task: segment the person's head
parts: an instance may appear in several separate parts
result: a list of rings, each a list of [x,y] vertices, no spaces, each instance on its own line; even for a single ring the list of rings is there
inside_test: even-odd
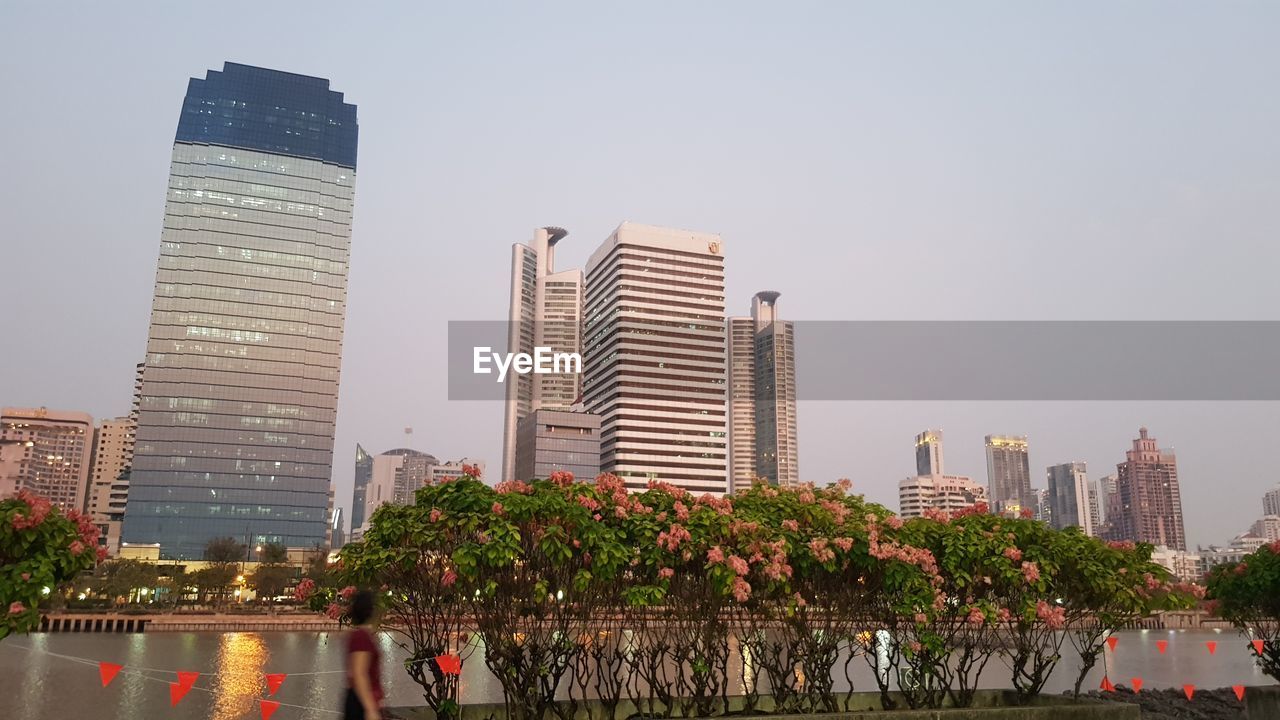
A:
[[[372,591],[363,590],[354,594],[348,616],[352,625],[365,625],[372,621],[376,613],[375,595]]]

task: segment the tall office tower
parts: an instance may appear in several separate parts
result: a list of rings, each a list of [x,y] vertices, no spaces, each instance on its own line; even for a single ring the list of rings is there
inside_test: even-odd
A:
[[[1263,498],[1263,515],[1275,515],[1280,516],[1280,486],[1277,487],[1267,492]]]
[[[102,420],[95,432],[89,484],[85,510],[100,529],[100,542],[113,556],[119,550],[120,531],[127,502],[130,470],[134,448],[136,421],[129,417]]]
[[[1050,523],[1054,528],[1061,529],[1071,526],[1079,526],[1086,535],[1095,535],[1094,521],[1091,505],[1090,484],[1087,477],[1086,464],[1081,461],[1050,466],[1046,470],[1048,486],[1047,497],[1050,510]]]
[[[757,478],[776,485],[794,485],[799,483],[796,409],[794,323],[777,319],[776,303],[779,292],[764,291],[754,295],[751,318],[728,318],[728,388],[729,404],[730,488],[747,487]]]
[[[1117,488],[1118,504],[1115,521],[1111,523],[1111,539],[1129,540],[1186,551],[1186,543],[1176,459],[1173,451],[1159,449],[1155,439],[1149,437],[1147,428],[1143,427],[1134,441],[1132,450],[1126,452],[1126,461],[1117,465]]]
[[[58,411],[42,408],[3,408],[0,412],[0,443],[9,447],[8,453],[13,453],[4,466],[6,476],[0,479],[0,486],[11,492],[26,490],[47,499],[64,511],[83,511],[89,478],[94,428],[93,418],[88,414],[72,411]]]
[[[623,223],[589,259],[586,274],[584,365],[584,396],[587,410],[601,416],[601,470],[620,476],[629,490],[641,490],[655,478],[697,493],[723,494],[727,491],[726,340],[724,305],[724,262],[718,235]]]
[[[373,457],[366,452],[361,445],[357,444],[355,465],[353,499],[351,510],[351,530],[361,526],[365,519],[366,494],[368,485],[372,480]]]
[[[357,144],[356,109],[323,79],[229,63],[189,82],[174,143],[148,343],[134,461],[123,539],[132,543],[160,543],[162,558],[199,558],[209,539],[227,535],[252,544],[271,542],[306,548],[325,540],[344,320]]]
[[[1027,436],[1008,436],[988,435],[985,439],[988,479],[988,489],[993,511],[999,513],[1027,510],[1035,512],[1036,504],[1031,488]]]
[[[984,486],[968,477],[962,476],[935,474],[909,477],[899,482],[899,515],[904,518],[922,516],[927,509],[931,509],[951,512],[969,508],[979,503],[987,503],[987,492]]]
[[[392,502],[403,505],[412,504],[417,490],[426,484],[430,476],[429,467],[439,464],[438,458],[430,454],[406,448],[398,448],[383,453],[374,459],[374,474],[379,472],[378,458],[387,458],[398,457],[403,459],[396,465]]]
[[[508,352],[533,354],[536,347],[547,347],[554,353],[581,353],[583,278],[581,269],[554,271],[554,248],[568,233],[563,228],[545,227],[536,230],[530,243],[512,245],[511,297],[508,330]],[[538,409],[567,410],[578,401],[581,391],[580,373],[521,374],[510,373],[505,381],[506,402],[505,411],[502,481],[515,478],[517,427],[521,419]]]
[[[941,430],[926,430],[915,437],[917,476],[940,475],[944,473],[943,450],[943,435]]]

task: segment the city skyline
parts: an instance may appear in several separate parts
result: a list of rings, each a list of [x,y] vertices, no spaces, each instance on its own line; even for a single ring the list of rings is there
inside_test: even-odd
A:
[[[394,448],[404,425],[418,426],[428,445],[496,462],[502,453],[498,404],[446,402],[438,347],[446,319],[505,318],[509,244],[539,223],[562,223],[579,238],[604,238],[620,218],[716,231],[727,240],[726,295],[737,299],[766,286],[784,292],[792,319],[1185,319],[1268,318],[1277,296],[1263,269],[1275,265],[1276,191],[1270,183],[1280,108],[1257,92],[1278,51],[1264,42],[1274,7],[1228,17],[1189,7],[1163,8],[1154,28],[1142,4],[1108,12],[1005,9],[1006,21],[953,8],[928,25],[897,9],[823,9],[816,23],[781,24],[759,6],[737,8],[732,33],[712,8],[684,8],[680,18],[632,11],[620,23],[583,9],[518,10],[499,22],[465,10],[421,14],[394,25],[362,18],[341,29],[275,8],[254,8],[261,20],[299,28],[296,40],[269,47],[190,9],[164,8],[156,20],[228,29],[195,36],[143,33],[136,52],[116,53],[110,40],[139,18],[95,6],[65,17],[43,6],[12,9],[0,52],[18,72],[0,79],[6,92],[48,112],[11,112],[0,119],[7,136],[30,138],[14,147],[14,171],[3,181],[12,236],[38,240],[6,250],[15,267],[44,268],[54,242],[71,252],[67,267],[6,278],[15,297],[40,298],[61,331],[17,313],[7,316],[0,403],[14,406],[82,409],[97,418],[127,415],[155,266],[155,238],[176,98],[187,78],[227,59],[329,78],[362,106],[362,206],[356,224],[335,475],[340,506],[350,502],[354,443]],[[1177,445],[1189,544],[1221,542],[1244,529],[1225,519],[1270,488],[1234,449],[1239,437],[1277,429],[1274,405],[1247,403],[800,403],[806,479],[822,483],[847,475],[871,499],[893,507],[904,443],[922,427],[945,427],[951,439],[947,470],[982,477],[981,436],[1000,429],[1030,435],[1032,469],[1075,459],[1105,470],[1140,424]],[[606,57],[617,41],[654,41],[671,50],[642,63]],[[566,39],[534,56],[513,51],[532,29]],[[55,189],[73,182],[112,191],[86,193],[70,206]],[[76,122],[84,106],[111,108],[88,134]],[[1076,278],[1071,294],[1042,291],[1049,273]],[[94,165],[103,136],[129,162]],[[390,32],[379,53],[332,53],[335,40],[367,48]],[[583,267],[592,242],[581,242],[557,261]],[[19,28],[53,24],[64,31],[36,42]],[[764,61],[757,47],[778,43],[792,50]],[[781,102],[760,104],[760,88],[783,88]],[[604,124],[590,120],[603,107],[627,107]],[[645,93],[659,101],[639,108],[630,101]],[[422,79],[422,67],[451,68]],[[583,54],[606,58],[584,67]]]

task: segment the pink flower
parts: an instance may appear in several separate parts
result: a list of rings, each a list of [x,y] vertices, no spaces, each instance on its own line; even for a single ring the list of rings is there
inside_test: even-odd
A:
[[[348,586],[340,590],[338,594],[344,600],[349,600],[356,594],[357,590],[355,586]]]
[[[439,521],[442,516],[442,511],[438,508],[433,508],[429,515],[429,522],[434,523]]]
[[[734,580],[732,591],[735,600],[739,602],[745,602],[751,596],[751,587],[746,581],[739,577]]]
[[[793,596],[794,601],[798,607],[807,607],[807,602],[800,593],[796,592]]]
[[[1043,600],[1039,600],[1036,606],[1036,616],[1050,628],[1056,630],[1065,627],[1065,610],[1064,608],[1051,605]]]
[[[669,579],[674,576],[674,570],[669,567],[664,567],[659,569],[658,574],[659,579]]]
[[[572,472],[566,471],[558,471],[551,473],[549,480],[554,484],[561,487],[566,487],[573,484],[574,480],[574,476]]]
[[[595,513],[593,516],[593,521],[598,522],[602,521],[603,517],[600,513]]]
[[[316,584],[311,578],[305,578],[297,584],[294,593],[295,599],[300,602],[308,600],[314,593],[316,589]]]
[[[31,577],[30,573],[26,572],[25,572],[21,574],[21,576],[22,580],[27,581],[29,581]]]
[[[719,546],[715,546],[707,552],[707,562],[711,564],[715,564],[724,562],[725,558],[723,551]]]
[[[103,546],[99,546],[96,551],[96,557],[99,562],[103,561],[108,557],[109,553],[107,547]]]
[[[799,529],[799,525],[797,521],[793,519],[787,519],[782,522],[782,529],[792,532],[797,532]]]
[[[441,578],[441,585],[444,587],[450,587],[455,584],[458,578],[457,573],[450,569],[444,572]]]
[[[749,571],[749,567],[747,561],[737,555],[733,555],[728,558],[728,565],[737,575],[746,575]]]
[[[1137,548],[1133,541],[1125,540],[1123,541],[1108,541],[1107,544],[1111,548],[1124,551],[1131,551]]]
[[[78,556],[84,552],[85,548],[82,542],[75,540],[70,544],[69,549],[72,555]]]
[[[922,612],[917,612],[914,617],[914,622],[919,625],[927,624],[928,620],[928,616]]]
[[[333,620],[340,620],[344,613],[342,607],[336,603],[331,603],[326,609],[326,615]]]
[[[908,646],[911,652],[918,655],[922,649],[922,645],[917,641],[912,641]]]
[[[986,621],[985,615],[981,609],[975,606],[970,609],[966,620],[969,624],[980,628]]]
[[[854,542],[852,538],[844,537],[833,539],[833,544],[846,553],[850,551]]]
[[[503,505],[499,502],[495,501],[491,507],[491,512],[495,515],[499,516],[503,516],[505,512]]]
[[[523,481],[515,480],[499,482],[495,487],[495,491],[499,494],[521,494],[528,495],[533,493],[533,487],[529,484]]]
[[[15,601],[10,604],[9,609],[9,615],[18,615],[26,612],[26,608],[21,602]]]
[[[464,475],[477,479],[481,478],[482,473],[479,467],[471,464],[464,464],[462,470]]]
[[[1041,576],[1038,566],[1035,562],[1031,562],[1023,561],[1021,567],[1021,572],[1027,583],[1032,583],[1038,581]]]
[[[629,514],[626,506],[622,505],[616,505],[614,508],[614,516],[619,519],[626,519]]]
[[[999,621],[1004,622],[1008,622],[1012,616],[1012,615],[1009,609],[1004,607],[1002,607],[997,610],[997,617]]]
[[[885,524],[895,530],[902,528],[903,523],[902,519],[895,515],[891,515],[885,519]]]
[[[688,521],[689,515],[689,510],[685,504],[679,501],[676,501],[673,506],[676,516],[677,521],[682,523]]]
[[[1018,562],[1022,560],[1023,555],[1021,550],[1015,547],[1007,547],[1003,552],[1003,556],[1014,562]]]
[[[808,546],[816,560],[821,563],[829,562],[835,560],[835,553],[828,547],[829,541],[825,538],[815,538],[808,543]]]

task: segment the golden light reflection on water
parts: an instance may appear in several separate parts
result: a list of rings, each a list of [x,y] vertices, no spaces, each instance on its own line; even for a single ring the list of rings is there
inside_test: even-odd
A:
[[[266,663],[270,654],[261,636],[255,633],[229,633],[221,636],[214,670],[216,675],[213,687],[214,703],[211,720],[241,720],[255,712],[255,700],[262,695]]]

